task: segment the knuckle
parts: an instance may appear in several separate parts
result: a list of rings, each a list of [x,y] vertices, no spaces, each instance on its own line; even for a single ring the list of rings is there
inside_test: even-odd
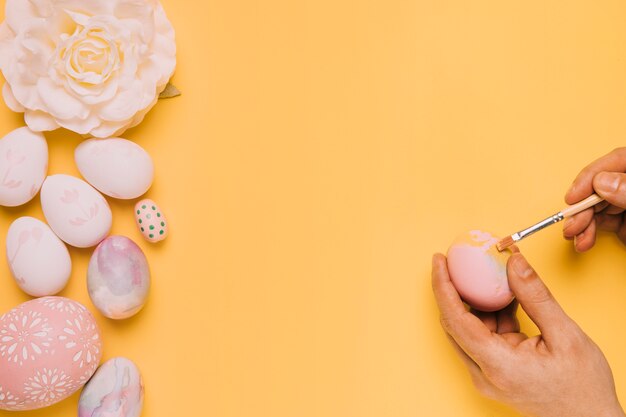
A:
[[[552,295],[548,289],[543,285],[538,282],[533,286],[529,289],[527,297],[529,301],[535,304],[544,304],[552,300]]]
[[[494,387],[503,392],[507,392],[511,391],[515,389],[515,380],[512,376],[512,372],[507,372],[502,369],[488,367],[482,370],[486,377]]]
[[[453,328],[452,322],[449,317],[449,316],[443,314],[441,315],[440,316],[440,322],[441,326],[446,333],[451,333]]]

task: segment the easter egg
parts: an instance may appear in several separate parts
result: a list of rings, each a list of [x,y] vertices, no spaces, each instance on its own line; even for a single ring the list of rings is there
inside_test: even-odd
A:
[[[20,217],[11,224],[8,231],[6,241],[6,252],[9,267],[14,279],[22,290],[31,296],[38,297],[56,294],[64,288],[67,283],[71,273],[71,259],[66,246],[52,231],[46,224],[37,219],[30,217]]]
[[[22,303],[0,317],[0,410],[32,410],[52,405],[72,395],[86,383],[97,369],[102,353],[100,333],[94,318],[88,310],[78,302],[62,297],[44,297]]]
[[[149,189],[153,181],[154,169],[152,159],[144,149],[135,143],[121,138],[110,138],[108,139],[90,139],[81,143],[75,150],[75,161],[82,176],[93,186],[101,192],[112,197],[122,199],[131,199],[141,196]]]
[[[153,200],[145,199],[138,202],[135,206],[135,217],[136,223],[143,237],[147,240],[154,243],[162,240],[166,238],[168,234],[168,223],[163,213]]]
[[[82,248],[94,246],[103,240],[109,233],[112,223],[112,214],[109,206],[104,197],[96,190],[84,181],[72,176],[60,174],[49,176],[45,179],[41,191],[41,203],[44,215],[51,228],[57,236],[65,242],[73,246]]]
[[[89,262],[87,276],[87,285],[90,298],[99,311],[106,317],[114,319],[124,319],[132,316],[141,310],[146,301],[150,286],[150,272],[146,257],[138,246],[129,238],[122,236],[110,236],[101,242],[95,250]]]
[[[117,357],[109,360],[100,366],[92,378],[86,385],[81,393],[78,408],[78,417],[85,417],[104,416],[111,417],[139,417],[142,410],[144,398],[144,387],[141,375],[138,368],[131,360],[121,357]]]
[[[0,140],[0,206],[18,206],[28,202],[37,194],[45,178],[48,167],[48,149],[46,141],[42,133],[32,131],[27,127],[21,127],[9,133]]]
[[[459,236],[450,247],[447,254],[447,262],[451,280],[462,299],[472,307],[478,310],[488,312],[500,310],[505,307],[513,300],[514,296],[509,288],[506,270],[506,264],[512,252],[508,249],[502,252],[498,251],[496,247],[499,239],[484,231],[473,230]]]

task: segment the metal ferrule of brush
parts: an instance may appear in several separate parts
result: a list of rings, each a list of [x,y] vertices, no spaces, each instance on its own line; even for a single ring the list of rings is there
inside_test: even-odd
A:
[[[517,242],[522,239],[548,226],[561,221],[565,218],[562,212],[559,212],[532,226],[516,233],[511,236],[514,241]]]

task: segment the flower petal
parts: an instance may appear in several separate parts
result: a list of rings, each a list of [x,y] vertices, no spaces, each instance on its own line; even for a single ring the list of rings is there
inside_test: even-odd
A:
[[[25,108],[18,102],[13,93],[9,84],[5,83],[3,86],[2,93],[4,100],[6,104],[12,111],[17,112],[24,112]]]
[[[51,115],[58,119],[69,119],[77,117],[83,119],[87,117],[89,110],[77,99],[73,97],[63,88],[55,84],[48,78],[41,78],[37,84],[37,89],[41,98]]]
[[[47,113],[41,111],[33,110],[29,110],[27,108],[24,114],[25,121],[31,130],[36,131],[49,131],[57,129],[59,126],[55,119]]]

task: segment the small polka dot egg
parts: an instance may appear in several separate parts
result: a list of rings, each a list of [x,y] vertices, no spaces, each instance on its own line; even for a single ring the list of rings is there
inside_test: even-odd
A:
[[[136,223],[143,237],[147,240],[154,243],[162,240],[166,238],[168,234],[168,223],[163,213],[155,202],[149,199],[145,199],[138,202],[135,206],[135,215]]]
[[[499,239],[487,232],[477,230],[473,230],[459,236],[450,247],[447,254],[447,262],[451,280],[462,299],[474,309],[487,312],[496,311],[505,307],[513,300],[514,296],[509,288],[506,267],[507,262],[512,253],[509,249],[502,252],[497,251],[496,245]]]

